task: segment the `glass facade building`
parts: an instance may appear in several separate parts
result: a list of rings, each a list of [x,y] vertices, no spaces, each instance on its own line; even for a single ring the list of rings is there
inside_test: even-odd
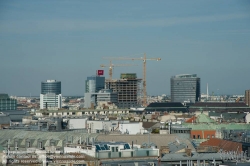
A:
[[[8,94],[0,94],[0,111],[3,110],[16,110],[17,106],[17,100],[15,99],[9,98]]]
[[[88,79],[85,82],[85,93],[96,93],[100,91],[100,90],[105,88],[105,77],[97,76],[91,76],[86,78]]]
[[[186,102],[195,103],[195,102],[200,100],[200,78],[195,74],[183,74],[181,75],[177,75],[172,77],[170,83],[171,81],[171,101],[174,102],[179,102],[184,103]]]
[[[56,94],[61,94],[61,83],[60,81],[52,80],[47,80],[46,82],[42,82],[41,85],[41,94],[53,93]]]
[[[57,108],[61,108],[62,106],[62,102],[61,87],[61,83],[60,81],[52,80],[47,80],[46,82],[42,82],[41,85],[40,103],[40,109]]]

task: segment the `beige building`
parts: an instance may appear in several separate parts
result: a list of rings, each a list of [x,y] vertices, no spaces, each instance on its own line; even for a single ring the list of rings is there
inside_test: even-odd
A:
[[[245,102],[248,107],[250,103],[250,90],[246,90],[245,93]]]

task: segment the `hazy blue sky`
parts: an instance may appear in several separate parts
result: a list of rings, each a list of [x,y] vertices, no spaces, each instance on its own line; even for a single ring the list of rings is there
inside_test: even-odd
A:
[[[141,57],[145,51],[148,57],[161,57],[162,61],[147,61],[147,82],[149,95],[164,94],[170,94],[170,77],[177,74],[197,74],[201,79],[201,91],[206,93],[206,84],[209,83],[209,91],[221,94],[244,94],[244,90],[250,89],[250,2],[246,0],[237,1],[233,0],[177,0],[163,0],[153,1],[145,0],[103,1],[99,0],[87,1],[61,1],[46,0],[34,1],[19,0],[7,1],[0,1],[0,91],[12,95],[40,95],[41,80],[54,79],[62,81],[62,95],[84,95],[85,81],[87,76],[94,75],[100,64],[109,64],[108,60],[102,59],[102,57]],[[142,78],[142,61],[114,61],[114,64],[134,64],[139,66],[127,67],[116,67],[113,72],[116,79],[121,72],[136,72],[138,76]],[[105,74],[108,78],[108,68],[105,68]]]

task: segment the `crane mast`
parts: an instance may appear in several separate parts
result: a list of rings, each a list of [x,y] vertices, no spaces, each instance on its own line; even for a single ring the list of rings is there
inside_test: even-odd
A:
[[[158,61],[162,59],[160,58],[148,58],[146,57],[146,53],[144,53],[144,57],[136,58],[119,57],[115,57],[111,58],[113,57],[105,58],[106,59],[121,60],[142,60],[143,62],[143,96],[142,105],[145,106],[147,105],[147,91],[146,76],[146,61],[149,60],[154,60]]]
[[[135,66],[137,65],[127,64],[113,64],[111,60],[110,59],[110,63],[111,64],[107,65],[102,64],[99,66],[104,68],[105,67],[109,67],[109,80],[112,80],[113,70],[114,67],[122,67],[131,66]]]

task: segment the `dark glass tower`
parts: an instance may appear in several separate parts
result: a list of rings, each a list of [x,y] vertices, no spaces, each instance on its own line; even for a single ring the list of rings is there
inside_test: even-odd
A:
[[[42,82],[41,85],[41,94],[45,94],[52,93],[57,94],[55,95],[61,94],[61,81],[51,80],[47,80],[46,82]]]
[[[196,101],[200,101],[200,78],[195,74],[184,74],[180,75],[177,75],[172,77],[171,80],[171,101],[174,102],[182,102],[180,103],[188,102],[195,103]]]
[[[100,90],[105,88],[105,77],[97,76],[91,76],[86,78],[88,79],[85,82],[85,93],[96,93]]]

